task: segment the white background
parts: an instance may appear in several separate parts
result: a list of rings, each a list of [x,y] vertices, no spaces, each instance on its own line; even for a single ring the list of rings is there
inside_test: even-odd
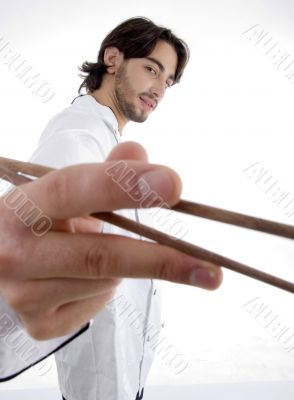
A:
[[[95,61],[102,40],[117,24],[132,16],[147,16],[157,23],[169,27],[190,45],[191,59],[181,83],[168,91],[165,99],[156,112],[143,124],[129,123],[123,133],[123,140],[136,140],[147,149],[150,162],[168,165],[179,173],[183,182],[182,198],[223,208],[291,224],[294,220],[289,218],[243,170],[256,162],[265,167],[283,189],[294,195],[293,168],[293,115],[294,85],[272,63],[270,57],[265,55],[242,33],[257,23],[294,58],[294,6],[291,1],[213,0],[120,1],[32,0],[0,0],[0,35],[54,88],[55,96],[47,103],[42,103],[9,69],[4,63],[0,61],[0,108],[1,156],[23,160],[27,160],[37,145],[38,138],[50,118],[69,105],[77,93],[80,82],[77,66],[86,60]],[[294,380],[294,357],[281,346],[270,331],[243,308],[244,304],[256,297],[260,298],[285,326],[294,331],[294,300],[291,294],[224,269],[224,280],[220,289],[214,292],[164,282],[163,305],[164,336],[169,343],[189,361],[189,366],[182,374],[176,375],[158,355],[148,379],[150,385],[197,384],[223,382],[268,381]],[[186,240],[290,280],[294,281],[294,249],[291,241],[195,218],[180,216],[189,228]],[[57,379],[53,359],[52,368],[45,376],[40,377],[32,370],[9,382],[0,385],[0,389],[36,387],[57,387]]]

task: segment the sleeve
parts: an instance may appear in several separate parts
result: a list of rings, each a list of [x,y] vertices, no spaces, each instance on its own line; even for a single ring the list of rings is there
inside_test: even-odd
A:
[[[72,130],[65,130],[40,142],[38,147],[32,155],[29,160],[31,162],[56,168],[62,168],[71,165],[90,162],[103,162],[107,155],[104,146],[98,142],[96,138],[86,131],[80,130],[76,131]]]
[[[70,342],[89,328],[90,322],[73,334],[43,341],[36,340],[27,334],[16,314],[5,302],[3,298],[0,296],[0,377],[0,383],[14,378],[23,372],[37,364],[39,364],[40,372],[46,368],[46,358]]]
[[[0,382],[6,381],[13,378],[33,366],[39,363],[58,350],[74,339],[88,329],[92,321],[73,334],[44,341],[38,341],[29,336],[26,332],[15,312],[8,306],[0,294]],[[57,168],[61,168],[70,165],[89,162],[103,162],[107,155],[102,144],[89,132],[82,130],[72,130],[64,130],[41,141],[29,161],[40,164]]]

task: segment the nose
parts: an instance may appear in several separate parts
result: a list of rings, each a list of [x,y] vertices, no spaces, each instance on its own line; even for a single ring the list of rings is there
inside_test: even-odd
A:
[[[158,102],[163,98],[165,93],[166,87],[166,85],[164,81],[159,79],[154,82],[154,84],[152,90],[152,94],[156,97]]]

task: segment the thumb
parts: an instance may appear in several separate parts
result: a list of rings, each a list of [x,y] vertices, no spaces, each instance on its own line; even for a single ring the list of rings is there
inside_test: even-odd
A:
[[[123,160],[121,159],[130,160],[135,160],[137,161],[148,162],[148,155],[144,147],[136,142],[132,141],[128,141],[119,144],[113,148],[106,159],[106,161]]]

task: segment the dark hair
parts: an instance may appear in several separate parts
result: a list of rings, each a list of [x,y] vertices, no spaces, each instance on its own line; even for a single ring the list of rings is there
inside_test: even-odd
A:
[[[137,58],[142,58],[146,57],[152,52],[156,45],[158,40],[162,40],[173,46],[178,56],[178,62],[176,71],[174,84],[179,82],[190,57],[190,52],[187,44],[182,40],[175,36],[171,30],[161,26],[155,25],[150,19],[143,17],[134,17],[125,21],[120,24],[106,36],[101,44],[96,63],[85,61],[78,69],[87,75],[85,76],[79,74],[80,77],[84,79],[83,83],[80,85],[78,93],[80,93],[82,88],[85,87],[88,93],[100,88],[102,82],[103,76],[107,71],[107,66],[104,62],[104,52],[107,47],[113,46],[118,48],[124,54],[124,59]]]

